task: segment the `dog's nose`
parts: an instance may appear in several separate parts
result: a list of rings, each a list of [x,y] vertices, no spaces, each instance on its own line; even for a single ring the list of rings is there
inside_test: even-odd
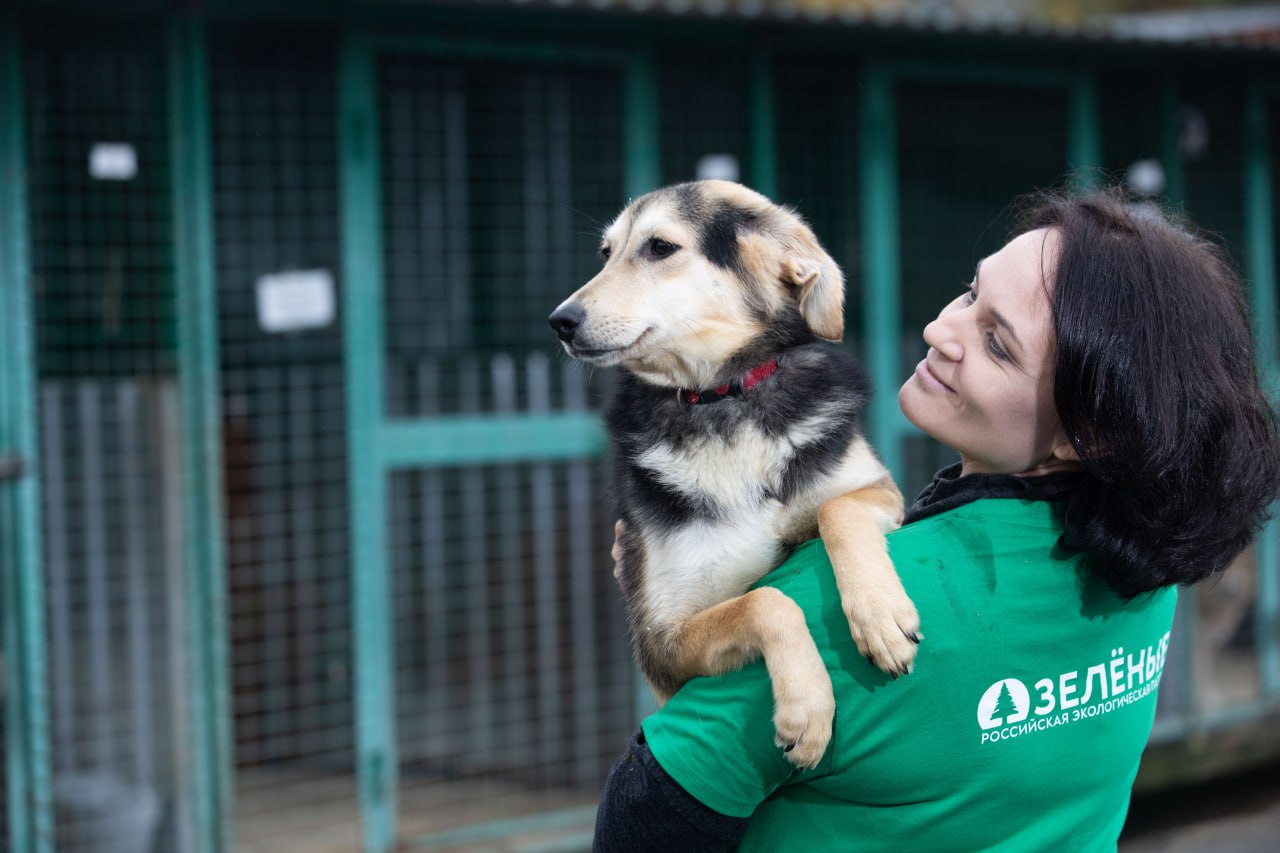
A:
[[[568,343],[572,341],[578,328],[585,317],[585,311],[579,304],[570,304],[559,308],[549,316],[548,323],[558,336],[561,341]]]

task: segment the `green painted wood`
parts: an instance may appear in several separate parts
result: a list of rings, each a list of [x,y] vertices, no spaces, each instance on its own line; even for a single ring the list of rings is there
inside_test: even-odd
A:
[[[864,311],[864,356],[875,392],[871,399],[868,425],[872,442],[898,483],[905,477],[903,439],[911,428],[897,405],[895,390],[902,380],[899,350],[902,330],[898,168],[894,78],[889,68],[873,64],[865,68],[859,119],[860,214],[862,237],[862,264]]]
[[[777,161],[776,117],[773,78],[773,65],[769,56],[758,52],[753,57],[751,68],[750,99],[751,187],[771,199],[776,199],[778,190]]]
[[[468,416],[447,416],[433,419],[384,423],[379,430],[374,446],[385,469],[416,469],[438,467],[548,461],[598,456],[607,448],[607,438],[603,424],[597,415],[586,412],[566,412],[552,414],[503,417]]]
[[[640,51],[633,55],[625,67],[624,78],[623,154],[624,162],[624,198],[631,200],[657,188],[661,181],[660,115],[656,64],[652,52]]]
[[[185,781],[194,822],[193,837],[198,850],[214,853],[230,848],[233,805],[231,727],[227,649],[225,557],[223,551],[218,338],[207,54],[204,22],[199,17],[177,17],[171,22],[168,42],[169,103],[177,324],[179,401],[183,440],[181,448],[186,500],[183,510],[187,633],[191,680],[188,708],[191,738],[190,778]]]
[[[394,710],[394,654],[387,524],[387,479],[377,448],[384,411],[384,354],[382,213],[378,135],[376,63],[373,45],[359,34],[347,34],[340,44],[338,76],[339,165],[340,169],[343,291],[353,620],[357,777],[365,853],[388,853],[396,846],[398,762]]]
[[[1243,163],[1245,268],[1255,328],[1260,370],[1269,378],[1277,375],[1277,349],[1280,345],[1277,311],[1273,174],[1270,167],[1271,145],[1268,122],[1268,92],[1254,84],[1247,92],[1245,102]],[[1256,619],[1261,688],[1264,696],[1273,697],[1280,695],[1280,637],[1276,627],[1280,617],[1280,567],[1276,564],[1280,553],[1280,525],[1272,519],[1256,540],[1258,597],[1256,603]],[[1275,399],[1277,389],[1273,386],[1269,390]]]
[[[1077,189],[1085,190],[1095,188],[1101,184],[1102,146],[1101,120],[1096,75],[1089,69],[1082,69],[1072,76],[1068,92],[1068,125],[1067,158],[1072,181]]]
[[[1177,82],[1171,75],[1162,81],[1160,89],[1160,138],[1161,165],[1165,172],[1165,184],[1164,199],[1174,209],[1179,209],[1185,204],[1186,196],[1185,172],[1180,149],[1180,136],[1181,132],[1179,116],[1181,105]]]
[[[53,846],[48,702],[39,483],[35,364],[27,208],[24,105],[19,25],[14,11],[0,12],[0,342],[0,453],[14,453],[24,461],[24,475],[0,483],[0,582],[3,586],[3,649],[6,662],[4,724],[9,849],[23,853],[48,853]]]

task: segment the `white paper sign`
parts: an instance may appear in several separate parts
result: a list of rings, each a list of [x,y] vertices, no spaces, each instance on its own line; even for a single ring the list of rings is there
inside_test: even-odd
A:
[[[261,328],[269,333],[288,332],[328,326],[333,322],[335,314],[335,302],[333,278],[329,270],[305,270],[270,274],[258,278],[256,285],[258,320]]]
[[[89,170],[91,177],[101,180],[114,180],[125,181],[133,179],[137,173],[137,158],[135,149],[131,144],[114,142],[101,142],[93,145],[89,154]]]

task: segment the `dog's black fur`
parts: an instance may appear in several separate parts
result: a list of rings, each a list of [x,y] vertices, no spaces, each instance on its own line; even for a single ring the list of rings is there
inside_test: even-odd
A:
[[[738,378],[756,365],[779,358],[777,374],[745,394],[734,393],[714,403],[691,405],[680,395],[624,373],[605,422],[613,442],[617,515],[625,522],[621,546],[625,554],[620,581],[627,604],[630,630],[638,663],[656,688],[672,693],[681,685],[667,677],[665,636],[656,636],[639,623],[644,611],[635,601],[644,550],[630,541],[627,534],[647,526],[670,530],[694,521],[722,521],[725,510],[712,494],[692,496],[665,486],[651,471],[633,463],[637,455],[662,440],[679,448],[694,440],[714,436],[728,441],[740,433],[743,422],[750,422],[771,438],[782,438],[797,421],[821,413],[825,426],[821,439],[799,447],[786,464],[780,490],[760,482],[759,501],[774,499],[784,503],[838,465],[852,442],[862,434],[862,412],[870,394],[870,384],[859,361],[841,347],[818,340],[795,310],[773,320],[765,338],[731,358],[728,374]],[[801,541],[780,541],[775,563],[780,563]],[[714,240],[714,219],[708,229]]]
[[[860,649],[888,672],[908,672],[915,652],[909,641],[919,622],[883,551],[883,534],[901,519],[901,497],[862,433],[862,413],[871,389],[856,358],[831,342],[842,334],[843,276],[799,216],[736,184],[705,182],[665,188],[635,200],[603,234],[604,269],[547,318],[570,356],[624,370],[606,421],[614,447],[615,485],[620,526],[615,556],[637,662],[662,702],[692,676],[719,673],[763,653],[774,685],[778,739],[798,766],[815,766],[828,742],[834,703],[829,680],[796,604],[774,590],[747,591],[800,544],[835,524],[840,554],[832,557],[843,606]],[[774,371],[745,390],[743,378],[776,359]],[[690,380],[703,387],[680,388]]]

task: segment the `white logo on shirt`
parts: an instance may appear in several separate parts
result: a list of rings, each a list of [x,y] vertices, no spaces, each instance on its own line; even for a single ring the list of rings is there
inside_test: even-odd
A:
[[[1029,689],[1019,679],[1007,678],[992,684],[983,694],[978,704],[977,717],[979,725],[984,730],[1019,722],[1027,717],[1031,706]]]
[[[995,682],[982,694],[977,707],[977,721],[982,732],[980,742],[984,744],[1009,740],[1065,724],[1110,713],[1140,701],[1156,693],[1167,655],[1170,633],[1166,632],[1150,645],[1128,653],[1121,647],[1112,649],[1110,655],[1101,663],[1034,681],[1035,698],[1023,681],[1017,678],[1005,678]]]

